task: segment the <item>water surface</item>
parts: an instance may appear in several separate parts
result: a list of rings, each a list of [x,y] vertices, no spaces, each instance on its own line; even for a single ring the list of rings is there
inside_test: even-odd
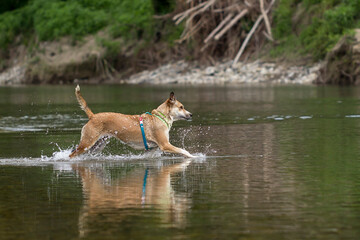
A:
[[[359,100],[360,88],[348,88],[297,86],[189,87],[82,86],[83,95],[94,112],[109,111],[137,114],[152,110],[167,98],[170,91],[174,90],[177,97],[193,115],[193,122],[181,121],[174,123],[170,136],[172,143],[198,156],[191,160],[175,155],[163,154],[159,151],[148,153],[133,150],[112,139],[102,154],[88,155],[72,160],[67,157],[71,150],[79,142],[81,128],[87,121],[86,115],[79,108],[75,98],[73,86],[37,86],[33,87],[0,87],[0,239],[252,239],[358,239],[360,235],[360,163],[359,159],[360,117]]]

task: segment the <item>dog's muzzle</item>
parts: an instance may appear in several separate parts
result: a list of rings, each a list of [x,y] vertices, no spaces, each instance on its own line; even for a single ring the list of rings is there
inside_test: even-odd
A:
[[[190,113],[186,115],[185,119],[188,121],[192,121],[192,114]]]

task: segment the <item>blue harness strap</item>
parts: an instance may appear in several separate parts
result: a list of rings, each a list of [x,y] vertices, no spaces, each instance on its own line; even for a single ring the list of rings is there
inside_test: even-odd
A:
[[[142,204],[146,203],[145,202],[146,194],[146,187],[148,172],[148,167],[145,171],[145,173],[143,181],[142,197]]]
[[[143,120],[141,116],[140,119],[139,117],[141,131],[144,145],[145,146],[145,150],[148,150],[149,149],[145,135],[144,127],[143,124]]]
[[[139,117],[141,131],[144,145],[145,146],[145,150],[149,150],[149,146],[148,146],[145,134],[143,123],[143,119],[140,115],[140,119]],[[147,112],[145,113],[151,115],[152,115],[151,113]]]

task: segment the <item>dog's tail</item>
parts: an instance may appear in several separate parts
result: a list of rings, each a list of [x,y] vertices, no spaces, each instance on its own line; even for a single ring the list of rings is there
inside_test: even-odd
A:
[[[78,84],[77,87],[75,89],[75,94],[79,104],[80,104],[81,109],[84,110],[90,120],[92,118],[94,114],[89,107],[88,107],[86,102],[82,96],[80,92],[80,88]]]

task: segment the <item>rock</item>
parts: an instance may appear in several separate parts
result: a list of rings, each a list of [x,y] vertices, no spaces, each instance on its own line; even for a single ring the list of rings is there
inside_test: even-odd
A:
[[[213,76],[216,72],[216,71],[215,67],[207,67],[205,70],[205,74],[209,76]]]
[[[308,75],[303,77],[301,83],[307,84],[314,83],[315,83],[316,80],[318,76],[316,73],[312,73]]]
[[[294,79],[295,73],[294,72],[290,72],[288,75],[288,78],[293,79]]]
[[[16,85],[24,83],[26,67],[22,65],[17,65],[0,74],[0,85]]]

